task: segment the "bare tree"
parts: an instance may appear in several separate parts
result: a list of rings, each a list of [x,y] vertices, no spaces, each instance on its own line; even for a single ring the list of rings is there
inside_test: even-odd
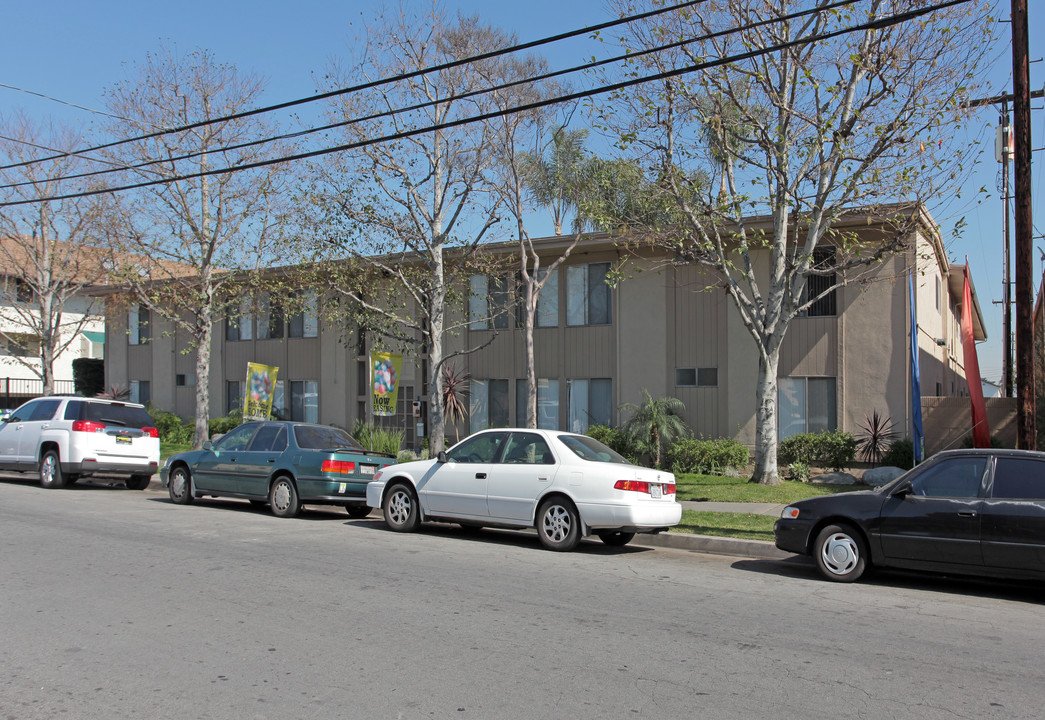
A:
[[[29,369],[41,379],[44,394],[54,393],[54,366],[56,359],[82,337],[82,330],[101,316],[95,301],[84,290],[107,277],[103,253],[96,247],[101,239],[99,224],[104,200],[92,197],[58,200],[54,197],[76,191],[75,181],[69,177],[84,169],[85,161],[76,155],[61,155],[83,142],[79,134],[58,125],[38,125],[19,112],[0,120],[3,131],[0,141],[0,184],[6,185],[0,197],[5,202],[34,201],[29,204],[0,207],[0,259],[5,269],[0,295],[4,308],[0,326],[0,337],[9,345],[7,358]]]
[[[892,231],[873,243],[839,231],[834,223],[855,206],[872,215],[884,203],[932,199],[960,181],[969,150],[952,141],[951,128],[962,119],[962,100],[979,72],[991,31],[985,9],[957,7],[892,25],[872,23],[902,12],[925,7],[921,2],[869,0],[843,10],[808,7],[789,0],[718,0],[637,28],[621,41],[634,51],[680,41],[673,49],[634,59],[628,70],[642,75],[697,67],[703,69],[618,94],[598,121],[614,130],[629,154],[641,160],[655,190],[673,201],[675,228],[650,234],[677,253],[712,269],[733,301],[760,357],[756,394],[755,481],[777,483],[777,369],[782,341],[792,320],[886,254],[904,248],[911,231],[899,216]],[[746,219],[759,213],[771,216],[771,230],[757,232]],[[705,68],[706,61],[734,57],[730,63]],[[619,3],[621,12],[632,12],[639,3]],[[862,29],[830,37],[826,35],[860,25]],[[821,277],[813,292],[806,280]],[[808,14],[781,19],[802,10]]]
[[[271,145],[236,148],[241,143],[274,135],[273,125],[257,117],[208,124],[115,147],[111,158],[132,167],[142,180],[170,179],[165,183],[121,195],[110,231],[113,247],[150,259],[122,274],[130,298],[184,331],[196,356],[195,446],[199,447],[208,436],[211,345],[214,324],[229,314],[238,315],[242,303],[262,279],[262,269],[278,258],[287,219],[287,169],[282,165],[200,177],[183,177],[223,167],[235,168],[277,155],[280,149]],[[148,56],[132,77],[114,85],[106,94],[111,113],[122,118],[113,124],[114,135],[132,137],[220,117],[256,106],[263,90],[263,81],[216,60],[208,51],[198,50],[183,56],[166,47]]]
[[[333,291],[373,315],[372,329],[405,339],[427,352],[429,450],[435,454],[444,447],[443,366],[451,358],[476,347],[448,353],[445,336],[464,327],[464,321],[452,321],[449,311],[474,268],[479,247],[498,220],[496,199],[491,196],[485,177],[493,161],[490,125],[474,124],[414,135],[419,129],[451,123],[496,107],[488,95],[469,95],[485,87],[484,73],[473,65],[444,69],[342,97],[331,113],[337,121],[356,120],[343,129],[349,141],[398,136],[384,142],[368,145],[334,159],[324,170],[312,202],[318,211],[317,244],[326,256],[343,256],[356,260],[343,282],[331,271],[327,276]],[[468,16],[449,22],[438,7],[416,12],[404,5],[393,15],[379,15],[368,28],[367,38],[351,71],[334,68],[328,75],[336,86],[401,75],[509,45],[511,37]],[[383,282],[358,285],[359,264],[383,275]],[[406,113],[391,112],[409,106],[420,106]]]

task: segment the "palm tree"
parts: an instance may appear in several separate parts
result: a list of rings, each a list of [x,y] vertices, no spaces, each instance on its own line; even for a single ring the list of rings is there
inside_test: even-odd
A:
[[[663,446],[670,443],[675,438],[685,433],[687,428],[685,422],[676,414],[684,409],[684,404],[678,399],[671,397],[653,398],[644,387],[643,392],[645,399],[641,405],[626,403],[620,406],[621,410],[630,411],[634,414],[623,426],[624,431],[629,434],[640,448],[654,459],[654,466],[659,469],[661,464]]]
[[[531,196],[537,204],[547,207],[551,211],[555,235],[562,235],[562,226],[567,214],[576,207],[585,185],[585,159],[584,144],[588,133],[586,129],[571,130],[561,127],[555,131],[549,153],[529,158],[528,183]]]

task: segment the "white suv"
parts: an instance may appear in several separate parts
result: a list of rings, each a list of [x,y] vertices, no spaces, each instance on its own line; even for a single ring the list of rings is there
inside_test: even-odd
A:
[[[31,400],[18,408],[6,420],[0,421],[0,469],[21,472],[39,472],[41,485],[47,488],[63,487],[83,477],[97,474],[124,477],[128,488],[142,490],[148,487],[152,475],[157,472],[160,453],[158,431],[142,405],[138,404],[76,396],[48,396]]]

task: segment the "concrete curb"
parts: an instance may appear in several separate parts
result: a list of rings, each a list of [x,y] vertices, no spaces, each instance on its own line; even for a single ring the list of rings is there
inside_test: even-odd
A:
[[[771,542],[672,532],[665,532],[656,535],[640,534],[632,541],[632,545],[673,548],[705,553],[764,559],[784,559],[793,557],[792,553],[781,551]]]

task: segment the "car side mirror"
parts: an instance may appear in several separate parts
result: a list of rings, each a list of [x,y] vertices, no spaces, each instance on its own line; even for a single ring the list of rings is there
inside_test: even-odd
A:
[[[445,464],[448,460],[447,455],[445,450],[441,450],[437,455],[437,461],[441,464]]]
[[[203,450],[211,450],[213,446],[211,441],[209,440],[203,442],[202,447]]]
[[[892,491],[891,496],[902,499],[912,493],[913,489],[910,481],[905,481],[901,483]]]

